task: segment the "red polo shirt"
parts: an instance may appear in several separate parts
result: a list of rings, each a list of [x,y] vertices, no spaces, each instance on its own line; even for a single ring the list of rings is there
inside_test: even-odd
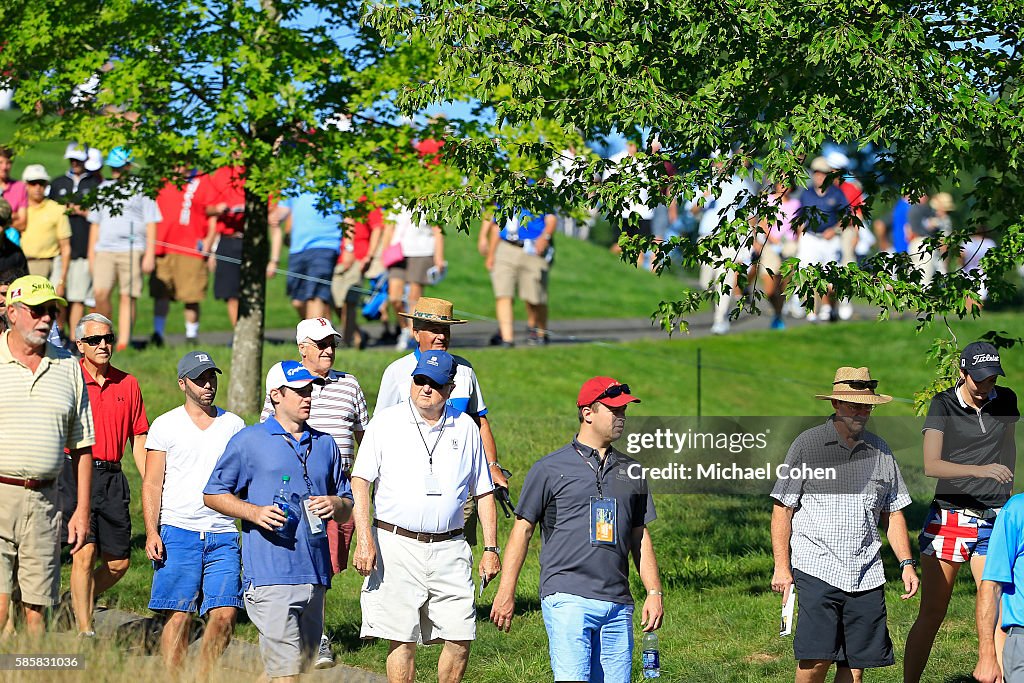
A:
[[[124,455],[125,445],[131,437],[147,433],[149,425],[145,412],[140,388],[136,378],[112,366],[109,367],[105,383],[101,386],[90,374],[82,362],[82,370],[93,415],[96,441],[92,449],[93,459],[118,463]]]

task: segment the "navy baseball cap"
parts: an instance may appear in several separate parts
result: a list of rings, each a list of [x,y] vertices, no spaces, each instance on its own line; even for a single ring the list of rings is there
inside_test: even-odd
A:
[[[185,354],[179,361],[177,366],[178,378],[181,379],[186,377],[194,381],[196,379],[207,370],[212,369],[221,374],[221,372],[207,352],[203,351],[192,351]]]
[[[998,349],[992,344],[985,342],[973,342],[964,348],[960,357],[960,368],[976,381],[982,381],[994,375],[1006,376],[1001,366]]]
[[[456,372],[456,364],[454,358],[447,351],[431,350],[422,353],[416,366],[411,374],[415,376],[423,376],[440,385],[446,385],[454,379]]]

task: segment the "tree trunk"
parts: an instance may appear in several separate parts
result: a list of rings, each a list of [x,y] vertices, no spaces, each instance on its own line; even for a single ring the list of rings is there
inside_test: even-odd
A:
[[[245,194],[245,227],[243,239],[238,323],[235,327],[232,352],[232,363],[228,394],[228,409],[238,415],[256,415],[263,404],[263,379],[262,364],[266,286],[265,274],[269,253],[268,230],[268,208],[266,200],[254,194],[247,187]]]

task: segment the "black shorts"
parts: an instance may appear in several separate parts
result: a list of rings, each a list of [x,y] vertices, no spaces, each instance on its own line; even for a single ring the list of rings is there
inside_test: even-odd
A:
[[[130,490],[125,474],[94,467],[92,474],[90,529],[87,543],[96,543],[98,553],[112,559],[122,559],[130,557],[132,528],[130,510]],[[62,518],[61,543],[67,545],[67,524],[77,505],[77,479],[70,459],[66,459],[58,481],[58,490],[61,502]]]
[[[653,226],[653,220],[649,219],[638,219],[634,225],[630,219],[619,216],[612,221],[616,231],[616,239],[623,232],[630,236],[654,237]]]
[[[794,652],[797,660],[823,660],[835,662],[841,666],[857,669],[884,667],[894,665],[894,654],[886,623],[886,611],[883,586],[862,592],[845,592],[794,568],[793,574],[797,592],[798,613],[794,643]]]
[[[239,298],[240,288],[240,264],[242,256],[242,236],[234,237],[221,235],[215,251],[217,258],[214,274],[214,297],[219,300],[235,299]],[[221,257],[228,259],[224,261]]]

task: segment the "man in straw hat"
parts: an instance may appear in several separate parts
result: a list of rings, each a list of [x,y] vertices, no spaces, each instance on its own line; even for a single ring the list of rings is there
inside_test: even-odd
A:
[[[422,353],[431,350],[447,351],[451,341],[451,326],[468,322],[454,317],[452,302],[438,298],[420,297],[411,315],[403,312],[398,314],[412,320],[413,336],[417,346],[412,352],[390,364],[383,373],[374,414],[387,407],[403,402],[407,399],[412,381],[412,373]],[[460,356],[453,355],[456,365],[455,387],[447,401],[449,405],[469,415],[479,426],[491,476],[495,486],[507,487],[507,481],[497,460],[496,444],[487,416],[488,412],[474,369],[468,361]]]
[[[95,441],[93,419],[82,371],[77,361],[62,349],[47,343],[48,334],[65,300],[57,295],[50,281],[41,276],[26,275],[12,282],[6,296],[6,311],[11,328],[0,336],[0,386],[4,387],[5,399],[0,405],[0,474],[0,631],[8,620],[10,600],[15,584],[20,587],[27,630],[33,635],[43,634],[45,609],[53,604],[60,581],[59,506],[56,479],[65,461],[64,449],[69,449],[78,481],[77,503],[68,523],[68,540],[73,555],[85,544],[89,531],[92,461],[91,450]]]
[[[912,503],[892,452],[884,440],[864,429],[874,407],[891,401],[893,397],[876,393],[877,381],[871,378],[868,368],[839,367],[830,393],[815,398],[831,401],[834,412],[824,423],[801,433],[792,443],[785,461],[790,471],[829,471],[830,477],[814,478],[780,478],[771,494],[775,501],[772,516],[771,531],[775,568],[771,583],[772,590],[783,594],[784,603],[794,586],[800,599],[794,650],[797,661],[797,683],[823,682],[833,662],[837,665],[836,681],[860,681],[863,668],[890,666],[894,661],[892,645],[886,625],[883,567],[880,554],[881,540],[877,529],[881,521],[900,566],[905,589],[902,600],[916,595],[919,584],[902,509]]]
[[[923,454],[925,475],[938,479],[934,497],[919,538],[923,589],[919,615],[908,635],[904,665],[904,681],[917,682],[922,676],[937,632],[943,622],[961,564],[968,563],[976,583],[989,574],[986,561],[996,518],[1012,493],[1013,470],[1016,457],[1014,438],[1015,424],[1020,414],[1015,393],[1007,387],[995,386],[998,376],[1003,375],[998,348],[989,343],[975,341],[964,348],[960,357],[960,376],[954,387],[936,394],[932,399],[923,429]],[[979,681],[997,665],[997,653],[1002,650],[1004,634],[995,630],[993,616],[985,628],[979,620]]]

